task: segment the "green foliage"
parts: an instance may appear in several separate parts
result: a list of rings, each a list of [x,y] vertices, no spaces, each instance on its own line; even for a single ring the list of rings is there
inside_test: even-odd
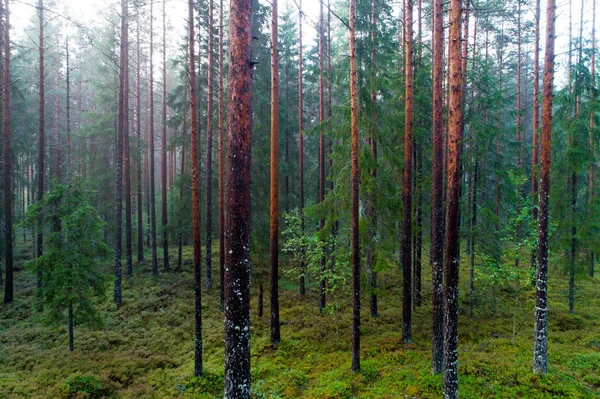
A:
[[[109,393],[108,390],[98,378],[92,375],[76,375],[66,380],[66,384],[68,388],[69,395],[69,399],[81,398],[98,399],[105,397]]]
[[[36,296],[37,309],[43,311],[46,321],[52,324],[57,324],[65,321],[65,312],[70,305],[74,305],[74,320],[81,323],[85,322],[100,326],[102,322],[95,304],[104,297],[105,289],[105,276],[100,268],[109,253],[109,249],[102,241],[104,223],[100,219],[96,211],[88,202],[89,194],[84,188],[83,183],[78,182],[71,185],[63,185],[55,182],[52,188],[41,201],[35,204],[27,211],[25,223],[37,232],[39,219],[43,217],[43,223],[47,228],[45,232],[45,245],[43,255],[28,263],[28,267],[41,277],[41,285]]]
[[[350,259],[349,250],[336,235],[327,235],[325,239],[317,232],[309,232],[302,229],[303,222],[298,209],[294,209],[288,213],[284,213],[284,218],[286,222],[286,228],[282,234],[284,238],[282,251],[290,255],[292,261],[284,273],[291,279],[298,280],[303,274],[307,282],[307,288],[317,290],[321,279],[326,279],[326,293],[333,295],[334,300],[329,302],[327,309],[332,312],[340,305],[336,303],[336,297],[339,301],[339,295],[346,295],[349,291],[346,282],[350,275],[349,265]],[[304,263],[304,269],[300,268],[300,263]]]

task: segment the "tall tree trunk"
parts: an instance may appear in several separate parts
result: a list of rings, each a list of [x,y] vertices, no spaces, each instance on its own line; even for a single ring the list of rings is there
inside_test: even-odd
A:
[[[433,7],[433,115],[432,119],[433,157],[432,190],[431,196],[432,210],[431,246],[432,268],[432,310],[433,326],[432,349],[432,374],[440,374],[443,369],[443,296],[444,292],[443,281],[443,274],[444,270],[443,257],[444,218],[443,211],[443,119],[443,6],[442,0],[434,0]]]
[[[58,68],[56,71],[55,88],[56,92],[55,99],[55,134],[54,141],[55,139],[54,154],[53,179],[57,180],[60,184],[61,174],[61,146],[60,115],[60,99],[59,95],[60,87],[60,71]]]
[[[223,6],[223,0],[219,1],[219,21],[220,25],[219,30],[219,81],[218,104],[218,186],[219,196],[218,200],[219,224],[219,258],[220,280],[220,299],[221,311],[224,311],[224,281],[225,249],[225,222],[224,203],[225,185],[224,164],[225,160],[224,137],[224,52],[224,29]]]
[[[124,68],[123,87],[124,91],[123,100],[123,151],[124,186],[125,190],[125,219],[126,263],[126,275],[130,277],[133,273],[132,256],[132,219],[131,196],[131,173],[129,127],[129,51],[128,34],[129,26],[128,15],[126,15],[125,30],[123,39],[125,48],[124,53],[125,59]]]
[[[126,121],[125,99],[127,82],[125,81],[128,58],[126,46],[127,38],[127,24],[128,0],[121,0],[121,35],[119,66],[119,81],[117,127],[116,158],[116,194],[115,203],[116,207],[115,218],[115,271],[114,294],[114,300],[118,307],[121,305],[122,297],[122,212],[123,188],[123,149],[124,133]]]
[[[517,12],[517,61],[516,92],[516,142],[519,147],[521,146],[522,135],[521,128],[521,40],[521,2],[517,2],[518,7]],[[517,167],[524,165],[524,154],[519,154],[519,148],[517,148],[516,163]],[[517,234],[517,239],[520,234],[521,227],[519,224]],[[516,260],[516,264],[518,267],[518,254]]]
[[[252,19],[253,9],[251,0],[232,0],[230,4],[229,86],[227,160],[226,254],[225,287],[225,399],[249,399],[251,390],[250,373],[250,321],[249,317],[250,277],[249,247],[250,243],[250,205],[252,114]]]
[[[403,193],[404,215],[403,222],[402,255],[403,281],[403,306],[402,333],[404,343],[410,343],[412,339],[412,275],[411,254],[412,226],[412,162],[413,144],[414,76],[413,33],[412,29],[413,19],[413,0],[406,0],[404,30],[405,28],[405,77],[406,81],[405,88],[405,118],[404,151]]]
[[[143,215],[142,180],[142,147],[141,124],[141,98],[140,57],[141,53],[140,44],[140,17],[138,13],[136,28],[136,41],[137,45],[136,58],[136,129],[138,145],[137,170],[137,239],[138,253],[137,258],[138,262],[142,262],[144,259],[143,236],[143,223],[142,219]]]
[[[495,226],[495,231],[499,232],[499,222],[500,216],[499,212],[500,208],[500,174],[501,150],[502,120],[501,122],[502,114],[502,109],[503,103],[502,99],[503,95],[502,82],[504,42],[504,22],[502,19],[501,37],[500,35],[499,52],[499,86],[498,90],[500,95],[500,102],[498,105],[497,135],[496,144],[496,157],[495,190],[495,215],[496,219]]]
[[[190,129],[191,145],[192,193],[192,219],[193,241],[194,275],[195,342],[194,363],[194,374],[196,377],[203,375],[202,347],[202,318],[201,295],[201,248],[199,204],[199,169],[198,142],[199,136],[197,135],[198,127],[197,97],[196,93],[195,32],[194,25],[193,0],[188,0],[188,39],[189,61],[190,98],[191,131]]]
[[[595,204],[594,191],[595,187],[594,183],[595,175],[594,165],[595,159],[595,150],[594,133],[595,125],[594,114],[593,110],[590,114],[590,120],[589,125],[590,129],[589,134],[589,148],[591,159],[589,170],[589,206],[591,210]],[[596,1],[592,0],[592,18],[591,49],[590,74],[590,92],[595,93],[595,27]],[[594,264],[595,262],[594,257],[595,255],[593,249],[590,253],[590,258],[589,273],[590,277],[594,277]]]
[[[304,234],[304,164],[303,156],[304,154],[303,135],[303,72],[302,31],[302,0],[298,0],[299,13],[298,24],[299,43],[298,48],[299,59],[298,64],[298,123],[299,127],[298,134],[299,164],[299,203],[301,223],[302,234]],[[305,297],[305,265],[303,255],[300,264],[301,275],[300,278],[300,293],[301,297]]]
[[[278,291],[278,227],[279,205],[279,86],[278,43],[278,15],[277,0],[272,0],[271,39],[271,131],[270,154],[270,305],[271,315],[270,338],[271,344],[276,345],[280,340],[279,302]]]
[[[449,146],[447,188],[446,243],[445,254],[445,290],[444,347],[444,357],[445,361],[444,374],[444,398],[451,399],[458,398],[458,315],[459,247],[459,211],[460,201],[461,167],[460,163],[462,144],[463,99],[462,58],[460,45],[461,41],[461,18],[462,0],[451,0],[450,7],[449,34],[449,82],[450,86],[449,99],[448,142]]]
[[[352,372],[360,372],[360,258],[359,235],[359,175],[358,152],[358,136],[359,132],[358,119],[358,82],[357,63],[356,40],[356,0],[350,0],[350,93],[351,115],[351,174],[352,178],[351,189],[351,200],[352,204],[351,209],[352,228],[351,232],[352,252],[352,270],[353,304],[352,351]]]
[[[156,231],[156,206],[155,183],[155,144],[154,121],[154,91],[153,87],[154,83],[153,74],[153,51],[154,47],[153,42],[153,4],[151,1],[150,6],[150,37],[149,76],[150,80],[149,85],[149,109],[150,113],[149,120],[149,156],[150,172],[149,170],[150,190],[149,196],[150,202],[150,230],[151,238],[152,260],[152,272],[154,276],[158,276],[158,261],[157,254]]]
[[[167,79],[166,72],[167,67],[166,58],[166,9],[165,11],[166,0],[163,0],[163,54],[162,99],[162,129],[161,152],[162,161],[161,170],[161,232],[163,244],[163,266],[166,272],[171,271],[169,260],[168,225],[167,183],[167,129],[166,125],[167,121],[167,115],[166,98],[167,94],[166,79]]]
[[[469,223],[469,229],[467,245],[467,250],[470,256],[469,302],[469,316],[471,319],[473,315],[474,297],[474,280],[475,258],[475,231],[477,215],[477,187],[478,161],[476,161],[477,156],[474,145],[473,122],[469,121],[469,186],[468,190],[469,194],[469,206],[467,212],[471,211],[471,217]],[[475,65],[477,53],[476,54],[477,38],[477,18],[474,22],[472,62],[471,67],[471,73],[474,77],[476,73]],[[470,90],[470,100],[469,105],[472,115],[474,115],[474,100],[475,88],[473,83]],[[466,76],[466,66],[464,72]],[[465,84],[464,90],[467,89]]]
[[[540,0],[536,0],[534,16],[535,20],[534,47],[533,82],[533,108],[532,157],[532,215],[534,220],[538,220],[538,210],[537,206],[538,194],[538,170],[539,148],[538,142],[539,120],[539,54],[540,46],[539,42],[540,36]],[[531,267],[535,268],[537,248],[533,248],[531,258]],[[537,247],[537,241],[534,245]]]
[[[553,84],[554,68],[555,22],[556,4],[554,0],[548,0],[546,14],[546,39],[543,92],[541,140],[541,159],[539,197],[537,265],[536,276],[536,295],[534,329],[534,347],[533,372],[539,374],[547,374],[548,360],[547,351],[548,347],[547,314],[547,279],[548,257],[548,229],[549,207],[550,175],[551,149],[552,117]]]
[[[419,145],[414,145],[414,152],[415,157],[414,161],[415,169],[414,176],[416,201],[414,206],[415,212],[414,229],[413,234],[414,238],[413,257],[413,284],[412,288],[413,292],[413,309],[420,306],[422,302],[422,262],[421,264],[422,256],[422,182],[420,178],[422,171],[422,152]]]
[[[320,204],[324,201],[325,191],[325,141],[324,132],[325,110],[325,89],[324,76],[324,21],[323,2],[320,2],[319,33],[319,127],[320,131],[319,142],[319,191],[318,199]],[[320,279],[320,300],[319,308],[322,313],[326,305],[326,280],[325,276],[326,268],[326,258],[324,254],[321,260],[322,272]],[[325,225],[325,219],[322,217],[320,221],[321,230]]]
[[[4,303],[9,303],[13,301],[13,238],[12,215],[12,195],[11,154],[10,143],[11,139],[10,134],[10,41],[9,0],[6,0],[4,12],[5,21],[4,32],[4,54],[3,77],[3,102],[2,107],[3,153],[4,212],[5,220],[4,230],[5,236],[5,265],[6,275],[5,284]]]
[[[372,69],[371,84],[371,105],[372,109],[371,116],[371,134],[369,139],[371,155],[373,158],[374,166],[370,171],[374,186],[369,196],[368,215],[370,222],[369,232],[370,238],[370,242],[367,248],[367,269],[369,281],[370,293],[370,309],[372,317],[378,317],[377,288],[377,274],[375,268],[375,262],[376,256],[375,245],[377,237],[376,193],[377,191],[377,151],[376,128],[377,112],[376,108],[377,92],[376,48],[377,14],[377,0],[373,0],[371,12],[371,65]]]
[[[38,163],[37,167],[38,171],[38,183],[37,201],[41,201],[44,195],[45,153],[45,87],[44,42],[44,7],[43,0],[38,0],[39,32],[39,62],[38,66],[39,72],[39,95],[38,138]],[[43,255],[43,216],[41,213],[37,223],[36,248],[36,256],[39,257]],[[37,289],[40,290],[42,283],[42,274],[41,270],[37,272]]]
[[[206,145],[206,245],[206,256],[205,267],[206,271],[205,286],[208,289],[212,288],[213,283],[212,278],[212,156],[213,134],[213,82],[214,54],[213,11],[213,0],[209,0],[208,19],[209,19],[208,28],[208,69],[207,73],[208,79],[207,86],[208,90],[207,97],[207,122]]]

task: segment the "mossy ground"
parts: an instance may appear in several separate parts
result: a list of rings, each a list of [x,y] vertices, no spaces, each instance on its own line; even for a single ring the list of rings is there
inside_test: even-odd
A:
[[[101,331],[78,325],[75,330],[75,352],[68,352],[65,326],[58,329],[43,326],[31,309],[35,282],[33,276],[23,270],[16,273],[15,303],[0,306],[0,398],[214,398],[223,396],[223,316],[220,311],[218,285],[210,290],[203,289],[204,378],[193,378],[193,284],[191,270],[191,247],[185,247],[182,271],[153,278],[147,261],[136,266],[133,281],[124,282],[123,305],[117,309],[111,300],[112,286],[107,286],[107,298],[100,306],[106,325]],[[283,280],[280,299],[282,331],[282,342],[274,349],[269,342],[268,297],[265,298],[265,317],[256,316],[256,296],[252,297],[252,371],[253,397],[261,398],[440,398],[442,394],[442,376],[430,374],[431,323],[429,267],[424,270],[424,303],[414,313],[412,345],[404,345],[401,339],[400,272],[393,270],[381,273],[380,317],[372,318],[369,313],[367,298],[363,296],[361,351],[362,371],[355,374],[350,371],[351,297],[342,298],[339,310],[332,314],[320,315],[314,295],[301,300],[293,282]],[[582,274],[577,276],[576,314],[570,315],[567,308],[567,279],[556,264],[551,266],[549,322],[549,374],[543,377],[532,374],[533,294],[527,293],[521,297],[514,324],[513,302],[501,292],[495,314],[488,304],[478,301],[473,319],[467,316],[467,268],[463,265],[461,272],[461,298],[459,328],[459,377],[461,398],[600,398],[600,283]],[[253,293],[260,279],[268,287],[267,274],[254,274]],[[23,247],[18,250],[18,264],[31,253],[31,248]],[[267,260],[254,256],[255,270],[263,269]],[[513,325],[518,333],[513,338]]]

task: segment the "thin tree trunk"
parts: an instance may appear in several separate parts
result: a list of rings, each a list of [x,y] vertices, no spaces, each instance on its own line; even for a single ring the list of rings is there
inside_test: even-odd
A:
[[[137,45],[136,58],[137,58],[136,65],[136,129],[138,144],[137,173],[137,224],[138,254],[137,258],[138,262],[142,262],[144,259],[143,236],[143,220],[142,222],[143,212],[142,183],[142,147],[141,124],[141,93],[140,62],[141,49],[140,48],[140,20],[138,15],[136,27],[136,41]]]
[[[420,178],[422,171],[422,152],[419,146],[415,146],[415,189],[416,202],[415,207],[415,230],[414,234],[415,238],[415,242],[413,250],[414,255],[413,270],[413,308],[421,306],[422,300],[422,232],[422,182]]]
[[[431,241],[432,273],[432,310],[433,326],[432,349],[432,374],[440,374],[443,369],[443,321],[444,317],[443,306],[444,289],[443,284],[443,275],[444,271],[443,256],[444,217],[443,212],[443,102],[443,4],[442,0],[434,0],[433,9],[433,116],[432,120],[433,156],[432,191],[431,197],[432,209],[432,237]]]
[[[540,34],[540,0],[536,0],[535,12],[534,13],[535,22],[534,45],[533,86],[533,108],[532,157],[532,215],[534,220],[538,220],[538,210],[537,206],[538,196],[538,169],[539,147],[538,142],[539,120],[539,52],[540,46],[539,42]],[[531,267],[534,268],[536,263],[537,241],[535,247],[532,251],[531,260]]]
[[[56,92],[55,99],[55,135],[54,160],[53,175],[53,179],[56,179],[60,184],[61,174],[61,142],[60,119],[60,99],[59,95],[60,87],[59,83],[60,71],[58,68],[56,71],[55,88]]]
[[[43,0],[38,0],[39,30],[39,62],[38,66],[39,72],[39,102],[38,131],[38,184],[37,201],[41,201],[44,195],[45,153],[45,92],[44,37],[44,7]],[[38,230],[36,237],[36,257],[41,257],[43,254],[43,216],[41,213],[37,225]],[[42,284],[42,274],[41,270],[37,272],[37,286],[38,292]]]
[[[10,136],[10,37],[9,33],[10,29],[9,16],[9,0],[6,0],[4,12],[5,19],[4,38],[3,93],[2,115],[3,145],[3,175],[4,209],[5,223],[4,227],[5,239],[5,268],[6,272],[5,284],[4,303],[9,303],[13,301],[13,237],[12,214],[12,184],[11,173],[12,167],[11,163]]]
[[[534,329],[534,343],[533,372],[539,374],[546,374],[548,366],[547,307],[547,279],[548,257],[548,230],[551,152],[552,114],[554,64],[555,28],[555,21],[556,5],[555,0],[547,0],[546,41],[543,90],[541,144],[541,165],[540,172],[538,237],[536,281],[536,295]]]
[[[156,231],[156,206],[155,183],[155,144],[154,121],[154,91],[153,87],[154,83],[153,76],[153,51],[154,47],[153,40],[153,4],[151,1],[150,6],[150,37],[149,76],[150,80],[149,85],[149,109],[150,113],[149,120],[149,156],[150,172],[149,170],[150,190],[149,196],[150,202],[150,227],[152,258],[152,272],[154,276],[158,276],[158,263],[157,254]]]
[[[412,28],[413,20],[413,4],[412,0],[406,0],[405,15],[405,62],[406,66],[405,75],[406,82],[405,87],[405,117],[404,150],[403,195],[404,212],[403,225],[402,263],[403,273],[403,291],[402,334],[404,343],[410,343],[412,340],[412,278],[411,251],[412,229],[412,161],[413,143],[414,77],[413,42],[412,38],[413,34]]]
[[[197,98],[196,94],[195,47],[194,17],[193,8],[193,0],[188,0],[188,39],[189,61],[190,97],[191,131],[190,129],[191,145],[192,193],[192,219],[193,241],[194,275],[195,342],[194,363],[194,375],[197,377],[203,375],[202,344],[202,317],[201,294],[201,245],[200,230],[199,207],[199,171],[198,142],[199,136],[197,135],[198,127]]]
[[[166,98],[167,94],[166,79],[167,79],[166,72],[167,65],[166,60],[166,9],[165,11],[166,0],[163,0],[163,48],[162,105],[162,129],[161,152],[162,161],[161,170],[161,232],[163,244],[163,266],[166,272],[171,272],[169,261],[168,224],[167,184],[167,129],[166,125],[167,121],[167,115]]]
[[[318,199],[320,204],[324,201],[325,191],[325,143],[324,130],[325,112],[324,73],[324,21],[323,2],[320,2],[319,33],[319,127],[320,131],[319,142],[319,194]],[[322,313],[326,306],[326,280],[325,276],[326,268],[326,258],[324,254],[321,260],[322,274],[320,278],[320,289],[319,287],[320,301],[319,308]],[[320,224],[321,230],[325,225],[325,219],[321,217]]]
[[[125,60],[123,73],[124,73],[123,81],[124,85],[123,106],[123,151],[123,159],[125,198],[125,230],[126,252],[126,275],[130,277],[133,273],[132,256],[132,219],[131,196],[131,174],[129,124],[129,51],[128,34],[129,26],[128,15],[126,15],[125,30],[123,39],[125,48],[124,52]]]
[[[351,174],[352,178],[351,189],[351,199],[352,205],[351,210],[352,228],[351,232],[352,252],[352,275],[353,297],[353,316],[352,339],[352,372],[360,372],[360,257],[359,234],[359,175],[358,152],[358,136],[359,132],[358,119],[358,82],[357,63],[356,40],[356,0],[350,0],[350,93],[351,115]]]
[[[219,21],[220,25],[219,30],[219,81],[218,104],[218,182],[219,197],[218,199],[219,225],[219,258],[220,280],[220,301],[221,311],[224,311],[224,281],[225,249],[225,223],[224,202],[225,184],[224,163],[225,161],[224,136],[224,52],[223,48],[224,44],[224,33],[223,0],[219,1]]]
[[[301,223],[302,234],[304,234],[304,184],[303,139],[303,79],[302,75],[303,71],[302,64],[303,60],[302,49],[302,4],[301,0],[298,0],[299,8],[298,28],[299,36],[298,52],[299,56],[298,67],[298,94],[299,98],[298,107],[298,123],[299,127],[298,134],[299,164],[299,203]],[[302,255],[300,266],[301,275],[300,278],[300,293],[301,297],[305,297],[305,263]]]
[[[370,293],[370,309],[372,317],[378,317],[377,288],[377,274],[375,268],[375,261],[376,257],[375,246],[377,235],[376,194],[377,190],[377,152],[376,129],[377,112],[376,108],[377,92],[376,48],[377,8],[377,0],[373,0],[371,12],[371,60],[372,71],[371,92],[371,105],[372,109],[371,118],[371,135],[369,139],[371,155],[373,157],[374,167],[369,171],[374,185],[369,197],[368,214],[370,221],[369,233],[370,235],[370,243],[367,249],[367,269],[369,281]]]
[[[594,133],[595,125],[594,114],[593,110],[590,114],[590,120],[589,125],[590,129],[589,134],[589,150],[591,155],[590,159],[591,159],[589,170],[589,206],[591,210],[595,203],[594,193],[595,185],[594,186],[595,174],[594,166],[595,158],[595,150]],[[596,1],[592,0],[592,19],[591,50],[590,73],[590,92],[595,93],[595,27]],[[595,255],[593,249],[590,253],[589,276],[594,278],[594,264],[595,262],[594,257]]]
[[[74,329],[73,310],[73,302],[69,303],[68,312],[68,344],[70,352],[74,351]]]
[[[250,373],[250,320],[249,316],[250,278],[249,248],[250,244],[250,201],[252,114],[252,2],[248,0],[232,0],[230,13],[229,100],[228,106],[227,177],[226,239],[225,300],[225,399],[249,399],[251,390]]]
[[[116,157],[116,196],[115,203],[116,207],[115,218],[115,267],[114,300],[119,307],[122,301],[122,212],[123,188],[123,143],[126,120],[125,99],[127,82],[125,81],[126,73],[126,65],[128,62],[128,57],[126,52],[127,30],[127,17],[128,7],[127,0],[121,0],[121,38],[119,63],[119,80],[117,128]]]
[[[279,304],[278,289],[278,227],[279,205],[279,87],[278,54],[278,26],[277,21],[278,15],[277,0],[273,0],[272,4],[271,37],[271,111],[270,176],[270,300],[271,318],[270,339],[272,345],[276,345],[280,340]]]
[[[207,86],[208,90],[207,97],[207,122],[206,145],[206,245],[206,254],[205,269],[206,271],[205,284],[206,289],[211,289],[213,284],[212,275],[212,157],[213,135],[213,73],[214,63],[213,10],[213,0],[209,0],[208,17],[209,21],[208,26],[208,68],[207,75],[208,79]]]

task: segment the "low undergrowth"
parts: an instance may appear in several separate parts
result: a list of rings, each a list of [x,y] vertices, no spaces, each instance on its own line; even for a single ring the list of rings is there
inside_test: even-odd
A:
[[[136,265],[134,277],[124,283],[122,307],[116,308],[109,296],[100,309],[105,325],[101,331],[78,325],[75,329],[75,352],[68,352],[66,326],[55,329],[43,325],[33,311],[32,302],[35,279],[24,269],[16,273],[16,301],[9,305],[0,305],[0,398],[222,398],[223,384],[223,315],[220,311],[218,286],[203,290],[204,376],[193,378],[193,285],[191,269],[191,248],[185,247],[183,270],[153,278],[147,261]],[[377,318],[370,317],[366,295],[363,300],[360,374],[350,372],[351,296],[339,298],[337,311],[320,315],[314,293],[301,300],[294,282],[282,280],[281,305],[282,341],[277,347],[270,346],[268,308],[261,319],[256,316],[256,288],[259,282],[268,287],[268,275],[254,273],[251,323],[253,396],[259,398],[440,398],[442,391],[442,376],[430,374],[431,311],[428,267],[424,268],[423,305],[414,311],[413,343],[406,345],[401,340],[401,315],[400,274],[396,269],[381,273],[380,312]],[[569,314],[566,300],[567,279],[556,266],[551,271],[549,321],[549,374],[544,377],[532,374],[533,294],[524,290],[515,309],[509,293],[499,291],[493,307],[488,293],[478,291],[474,317],[468,318],[467,270],[464,266],[462,272],[459,330],[459,378],[461,398],[600,398],[600,301],[598,281],[582,275],[577,278],[576,314]],[[254,258],[254,270],[266,270],[265,260]]]

